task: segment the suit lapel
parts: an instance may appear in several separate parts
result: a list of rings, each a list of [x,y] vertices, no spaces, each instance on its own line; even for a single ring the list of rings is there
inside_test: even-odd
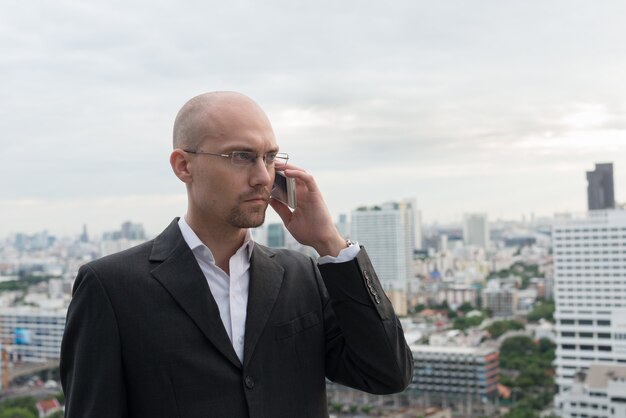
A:
[[[277,299],[282,284],[284,269],[273,259],[274,254],[268,251],[265,247],[255,244],[251,259],[249,292],[245,331],[244,356],[244,362],[247,366],[251,358],[257,343],[262,333],[266,326],[272,310]]]
[[[223,325],[217,305],[211,293],[207,282],[191,250],[185,242],[175,219],[165,231],[155,239],[150,260],[163,262],[152,270],[152,274],[171,295],[204,334],[223,355],[237,367],[242,367]]]

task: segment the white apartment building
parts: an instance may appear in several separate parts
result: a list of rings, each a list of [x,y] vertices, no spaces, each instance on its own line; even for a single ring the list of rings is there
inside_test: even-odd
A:
[[[0,309],[0,341],[8,347],[13,361],[28,361],[39,362],[60,358],[60,348],[66,320],[66,310],[43,310],[31,307],[10,307]]]
[[[581,418],[585,417],[592,418],[621,418],[626,417],[626,366],[596,363],[591,365],[587,373],[580,373],[574,382],[570,391],[560,397],[559,408],[565,417]]]
[[[626,365],[626,211],[621,210],[591,211],[583,219],[562,219],[557,221],[553,227],[554,287],[556,309],[555,314],[557,337],[557,345],[555,365],[556,373],[556,382],[559,387],[559,394],[555,399],[555,405],[562,404],[573,384],[577,372],[587,371],[592,364],[598,362],[620,365]]]
[[[369,208],[359,208],[351,212],[351,238],[365,246],[384,289],[394,306],[397,313],[401,315],[406,314],[407,283],[414,275],[412,267],[412,256],[415,245],[415,234],[414,225],[415,219],[412,201],[390,202],[382,205]]]
[[[487,215],[482,213],[476,213],[472,214],[466,214],[464,218],[463,233],[464,243],[467,245],[471,245],[485,249],[488,248],[490,242],[489,235],[489,228]]]

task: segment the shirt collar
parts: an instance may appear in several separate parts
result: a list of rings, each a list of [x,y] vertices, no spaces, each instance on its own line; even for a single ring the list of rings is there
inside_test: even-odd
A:
[[[182,235],[185,241],[192,251],[196,254],[199,252],[198,249],[205,249],[209,256],[209,261],[214,262],[214,256],[210,250],[200,239],[185,220],[184,216],[179,218],[178,224]],[[250,230],[246,228],[246,234],[243,245],[236,251],[238,252],[245,247],[248,262],[250,260],[254,246],[254,241]]]

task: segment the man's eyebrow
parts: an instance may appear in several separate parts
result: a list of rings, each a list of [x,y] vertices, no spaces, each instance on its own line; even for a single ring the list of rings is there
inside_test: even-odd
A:
[[[247,145],[243,146],[231,145],[227,146],[222,152],[244,151],[249,152],[257,152],[258,154],[258,149],[251,147]],[[279,148],[280,147],[276,146],[265,151],[265,153],[277,153],[279,152]]]

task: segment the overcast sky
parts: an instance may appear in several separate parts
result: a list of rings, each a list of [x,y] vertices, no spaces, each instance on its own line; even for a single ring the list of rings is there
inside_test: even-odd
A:
[[[0,18],[0,134],[2,161],[0,168],[0,237],[13,232],[33,232],[45,229],[56,234],[77,234],[85,223],[93,233],[116,229],[123,220],[142,222],[152,235],[185,211],[184,187],[172,174],[168,163],[173,119],[180,106],[193,95],[212,90],[238,90],[256,99],[271,117],[280,147],[291,155],[291,161],[315,175],[333,214],[348,213],[355,207],[415,197],[425,223],[459,221],[465,212],[487,212],[492,220],[586,210],[586,173],[597,162],[614,162],[617,201],[626,202],[626,2],[577,0],[539,1],[466,0],[330,1],[105,1],[4,1]]]

